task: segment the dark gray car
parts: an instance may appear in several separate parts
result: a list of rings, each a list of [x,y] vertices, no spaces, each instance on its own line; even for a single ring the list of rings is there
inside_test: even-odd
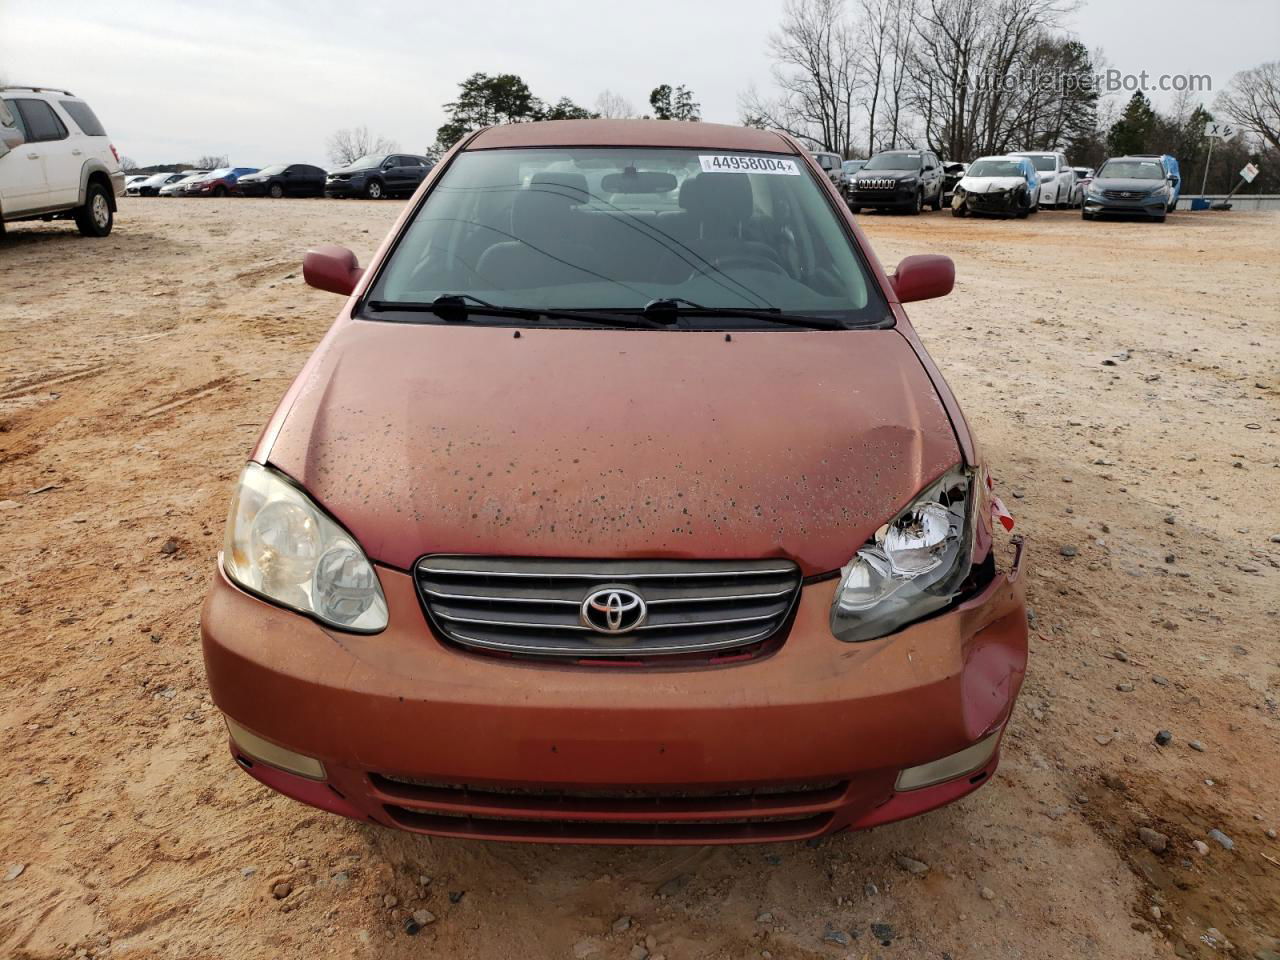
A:
[[[1173,182],[1158,157],[1118,157],[1107,160],[1087,188],[1082,206],[1082,219],[1090,220],[1103,215],[1145,216],[1158,222],[1166,220]]]
[[[918,214],[926,204],[939,211],[943,202],[944,176],[941,163],[932,151],[926,149],[908,150],[883,151],[871,157],[853,179],[848,194],[849,208],[856,214],[864,207],[891,210],[896,209]]]
[[[388,196],[407,196],[415,190],[433,166],[433,162],[422,156],[402,154],[375,154],[362,157],[346,166],[330,172],[325,180],[324,193],[330,197],[364,197],[378,199]]]

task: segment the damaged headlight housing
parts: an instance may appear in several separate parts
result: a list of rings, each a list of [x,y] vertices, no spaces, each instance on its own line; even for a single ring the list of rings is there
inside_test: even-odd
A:
[[[375,571],[356,541],[312,502],[298,487],[270,468],[251,462],[245,467],[231,505],[225,535],[223,563],[228,578],[249,591],[341,630],[366,633],[384,630],[388,621],[387,605]]]
[[[844,568],[833,602],[830,620],[833,634],[844,642],[860,642],[884,636],[950,604],[969,573],[973,536],[975,483],[973,471],[957,467],[932,484],[890,522],[881,527]]]

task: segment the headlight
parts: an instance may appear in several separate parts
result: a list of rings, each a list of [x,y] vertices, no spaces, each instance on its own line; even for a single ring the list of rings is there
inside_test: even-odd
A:
[[[251,462],[245,467],[231,505],[225,536],[223,564],[228,577],[249,591],[338,628],[358,632],[377,632],[389,623],[386,602],[373,567],[352,537],[317,507],[301,490],[269,468]]]
[[[838,639],[851,643],[882,637],[949,604],[969,573],[974,512],[972,472],[958,467],[935,482],[889,523],[883,526],[843,570],[831,611],[831,630]]]
[[[910,177],[904,178],[899,181],[899,184],[903,186],[913,186],[917,183],[919,178],[914,176]]]

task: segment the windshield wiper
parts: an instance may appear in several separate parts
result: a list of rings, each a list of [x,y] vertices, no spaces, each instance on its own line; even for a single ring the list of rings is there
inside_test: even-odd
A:
[[[673,324],[679,317],[694,316],[757,319],[779,324],[828,330],[844,330],[849,328],[841,321],[816,316],[784,313],[778,307],[753,308],[707,307],[682,298],[653,299],[640,311],[641,315],[668,325]]]
[[[565,319],[595,324],[636,328],[653,328],[661,326],[650,318],[627,313],[612,313],[552,308],[507,306],[493,304],[468,294],[449,294],[439,296],[431,301],[394,301],[372,300],[367,302],[367,307],[376,312],[431,313],[448,322],[465,322],[473,315],[519,319],[538,322],[544,319]]]

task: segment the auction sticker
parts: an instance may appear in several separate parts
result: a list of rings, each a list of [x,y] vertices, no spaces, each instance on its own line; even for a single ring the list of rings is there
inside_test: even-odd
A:
[[[702,173],[749,173],[787,175],[800,175],[800,170],[794,159],[765,156],[733,155],[700,155],[699,159]]]

